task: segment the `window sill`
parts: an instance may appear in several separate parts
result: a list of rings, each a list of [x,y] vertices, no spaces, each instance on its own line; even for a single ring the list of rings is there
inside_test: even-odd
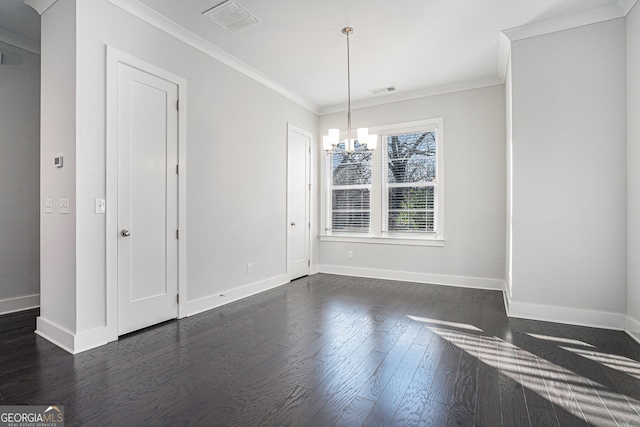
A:
[[[355,235],[334,235],[319,235],[320,241],[333,242],[346,242],[355,243],[376,244],[393,245],[416,246],[443,247],[446,240],[440,238],[426,237],[407,237],[385,236]]]

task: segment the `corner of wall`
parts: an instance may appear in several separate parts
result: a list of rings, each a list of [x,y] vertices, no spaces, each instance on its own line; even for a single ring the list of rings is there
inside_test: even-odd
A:
[[[114,335],[112,331],[105,327],[98,328],[76,334],[53,322],[39,316],[36,321],[36,329],[35,333],[68,352],[72,354],[76,354],[101,346],[117,339]]]
[[[635,340],[639,343],[640,343],[640,322],[630,316],[627,316],[626,321],[625,328],[625,332]]]

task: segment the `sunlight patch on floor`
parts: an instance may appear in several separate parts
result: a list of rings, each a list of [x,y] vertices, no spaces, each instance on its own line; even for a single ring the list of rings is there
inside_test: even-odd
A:
[[[576,348],[560,346],[562,348],[586,358],[609,367],[610,368],[623,372],[640,380],[640,363],[634,360],[625,357],[612,354],[595,351],[590,351]]]
[[[493,336],[484,335],[480,329],[471,325],[413,316],[408,316],[413,320],[425,323],[430,330],[455,345],[532,391],[553,403],[554,409],[560,408],[596,426],[610,426],[613,418],[620,426],[631,425],[629,422],[635,423],[640,415],[635,408],[640,408],[640,401],[615,391],[603,385],[527,351],[513,344]],[[558,346],[564,349],[591,359],[595,362],[614,369],[621,369],[621,363],[625,363],[628,370],[627,374],[634,376],[640,372],[640,364],[618,356],[598,354],[604,357],[594,357],[590,351]],[[572,344],[586,345],[580,340]]]
[[[563,344],[571,344],[595,348],[592,344],[586,343],[582,341],[571,339],[551,336],[531,333],[525,333],[534,338],[542,340],[551,341]]]

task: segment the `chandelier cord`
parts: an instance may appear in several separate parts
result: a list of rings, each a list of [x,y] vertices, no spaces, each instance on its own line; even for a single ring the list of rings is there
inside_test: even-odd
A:
[[[349,145],[350,147],[351,141],[351,101],[350,78],[350,54],[349,35],[353,30],[350,28],[346,28],[342,31],[346,34],[347,40],[347,61],[348,93],[348,127],[347,140],[345,146]]]

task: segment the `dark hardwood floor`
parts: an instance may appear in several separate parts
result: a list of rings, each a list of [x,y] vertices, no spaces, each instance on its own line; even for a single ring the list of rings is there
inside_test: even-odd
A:
[[[507,318],[500,292],[319,274],[187,319],[169,322],[122,337],[117,342],[73,356],[34,334],[36,310],[0,316],[0,405],[26,404],[65,405],[66,425],[165,426],[400,426],[640,426],[640,345],[623,332]]]

